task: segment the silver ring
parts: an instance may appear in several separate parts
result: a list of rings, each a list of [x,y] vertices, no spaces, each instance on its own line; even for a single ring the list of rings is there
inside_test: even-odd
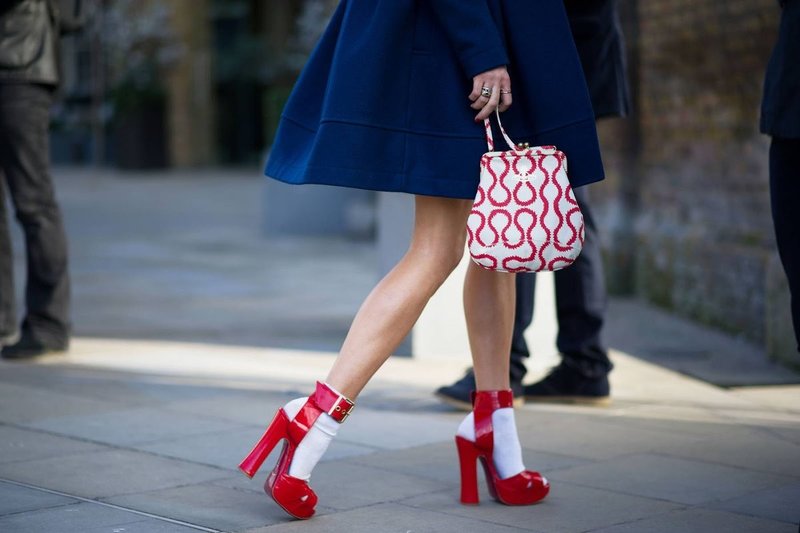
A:
[[[510,94],[513,92],[510,90],[502,90],[501,88],[500,93],[503,94]]]
[[[484,97],[491,97],[493,93],[493,91],[491,88],[483,86],[481,90],[481,96]]]

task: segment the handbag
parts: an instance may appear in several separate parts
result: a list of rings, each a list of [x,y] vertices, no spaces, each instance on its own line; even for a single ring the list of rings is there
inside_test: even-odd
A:
[[[503,128],[498,111],[496,116],[501,133],[510,150],[506,151],[494,151],[494,142],[490,120],[484,120],[488,150],[482,157],[480,163],[480,182],[467,224],[469,252],[473,261],[485,269],[501,272],[535,272],[560,270],[572,264],[581,252],[584,239],[584,219],[568,180],[566,155],[554,146],[531,147],[515,144]]]

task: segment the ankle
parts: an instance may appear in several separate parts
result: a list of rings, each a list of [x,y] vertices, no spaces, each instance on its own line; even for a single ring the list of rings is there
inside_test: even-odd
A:
[[[346,419],[353,407],[353,402],[327,384],[318,383],[314,394],[308,398],[299,398],[291,401],[282,408],[294,426],[302,428],[304,434],[298,443],[289,468],[289,476],[304,480],[310,479],[312,470],[321,459],[338,431],[339,425]]]
[[[501,479],[512,477],[525,470],[524,464],[522,460],[522,451],[516,427],[513,408],[499,408],[491,413],[492,427],[492,459],[498,474]],[[457,431],[457,435],[472,442],[476,442],[475,423],[475,416],[472,411],[462,421]]]
[[[308,481],[314,468],[322,458],[337,433],[339,425],[330,415],[322,412],[296,449],[289,470],[289,475],[302,480]]]
[[[494,442],[493,457],[500,479],[506,479],[526,470],[522,458],[522,451],[515,422],[513,408],[502,408],[492,412],[492,420],[494,432]]]

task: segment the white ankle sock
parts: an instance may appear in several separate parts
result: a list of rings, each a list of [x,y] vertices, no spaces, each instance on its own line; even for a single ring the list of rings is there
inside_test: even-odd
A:
[[[309,480],[313,469],[322,457],[337,432],[340,424],[326,413],[321,413],[310,430],[299,444],[296,450],[289,469],[289,475],[304,480]],[[283,408],[289,418],[293,420],[308,398],[299,398],[289,402]]]
[[[514,476],[525,470],[522,458],[521,446],[516,428],[513,408],[499,408],[492,413],[492,422],[494,434],[493,449],[493,459],[496,470],[501,479],[506,479]],[[457,435],[474,442],[475,437],[474,415],[471,411],[458,427]]]

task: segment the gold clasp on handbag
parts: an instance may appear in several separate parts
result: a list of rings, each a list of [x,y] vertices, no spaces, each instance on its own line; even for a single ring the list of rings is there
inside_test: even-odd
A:
[[[526,142],[524,143],[518,143],[516,147],[518,151],[526,150],[530,148],[530,144]]]

